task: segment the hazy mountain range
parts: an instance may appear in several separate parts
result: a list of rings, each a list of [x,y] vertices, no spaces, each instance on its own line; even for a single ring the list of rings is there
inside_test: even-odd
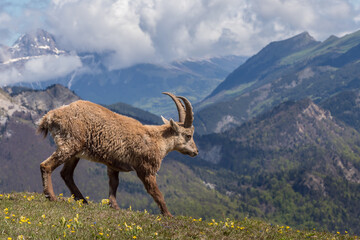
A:
[[[323,42],[318,42],[306,32],[285,40],[271,43],[258,53],[236,68],[206,97],[195,106],[195,139],[201,153],[194,159],[175,153],[169,154],[159,174],[160,187],[165,194],[170,210],[176,214],[188,214],[192,216],[215,217],[229,216],[237,218],[247,216],[261,217],[271,222],[301,227],[360,233],[360,135],[359,131],[360,101],[359,59],[360,31],[338,38],[333,36]],[[42,140],[34,135],[36,121],[44,113],[50,109],[80,98],[75,93],[60,85],[55,85],[43,90],[33,90],[20,87],[6,87],[0,91],[0,127],[1,131],[0,146],[0,172],[0,191],[22,190],[41,191],[41,182],[38,164],[50,154],[54,147],[50,139]],[[107,180],[104,166],[83,161],[76,173],[80,189],[95,199],[105,198],[107,192]],[[120,174],[119,202],[122,207],[132,206],[137,209],[157,209],[145,192],[140,181],[133,174]],[[120,113],[134,117],[147,124],[161,124],[158,116],[122,103],[112,103],[109,108]],[[68,192],[58,177],[55,181],[56,192]],[[165,98],[171,112],[175,108],[171,100]],[[16,174],[21,177],[13,179]]]
[[[90,52],[79,54],[63,50],[57,46],[55,37],[43,30],[39,29],[37,31],[25,34],[18,39],[12,47],[0,46],[0,84],[25,86],[38,89],[42,89],[54,84],[59,83],[76,92],[81,98],[104,104],[110,104],[118,102],[123,102],[159,114],[173,110],[173,106],[168,101],[164,101],[160,93],[164,91],[174,92],[179,95],[183,95],[191,99],[194,103],[203,99],[234,69],[240,64],[245,61],[247,57],[235,56],[216,57],[205,59],[193,59],[181,60],[168,64],[140,64],[124,69],[107,69],[103,62],[108,53],[99,54]],[[34,76],[34,72],[40,69],[40,73]]]

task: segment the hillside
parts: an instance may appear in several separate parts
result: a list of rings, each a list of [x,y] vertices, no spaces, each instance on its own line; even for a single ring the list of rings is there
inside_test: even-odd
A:
[[[70,198],[60,197],[60,202],[48,202],[40,193],[0,193],[0,219],[0,230],[0,238],[5,239],[128,239],[304,239],[308,238],[315,239],[359,239],[349,231],[332,233],[315,230],[298,230],[290,226],[273,224],[258,220],[245,218],[241,220],[233,220],[229,218],[206,220],[191,217],[177,216],[171,219],[149,214],[145,211],[120,210],[116,211],[108,207],[105,200],[98,203],[90,201],[89,205],[84,205]]]
[[[199,134],[225,131],[233,126],[237,126],[257,115],[266,111],[287,100],[299,100],[307,97],[318,103],[342,91],[360,88],[359,82],[360,68],[359,61],[360,31],[338,38],[334,36],[323,42],[317,42],[306,32],[285,40],[271,43],[236,69],[203,101],[197,107],[196,125]]]
[[[356,90],[351,90],[343,91],[331,97],[320,103],[322,107],[330,111],[332,115],[358,131],[360,131],[360,90],[358,89]]]
[[[356,232],[360,231],[359,213],[360,167],[360,133],[333,117],[330,112],[323,109],[308,99],[295,102],[286,102],[240,126],[220,134],[215,134],[198,137],[197,142],[201,153],[199,157],[208,162],[194,166],[194,171],[203,179],[218,189],[246,203],[242,211],[248,212],[250,216],[256,216],[278,221],[290,225],[323,227],[329,229],[351,229]]]

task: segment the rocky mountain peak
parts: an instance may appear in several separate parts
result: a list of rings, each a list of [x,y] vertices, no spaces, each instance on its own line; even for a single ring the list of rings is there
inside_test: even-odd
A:
[[[310,102],[310,104],[303,110],[302,115],[303,113],[305,117],[306,116],[315,120],[320,121],[324,119],[328,119],[332,120],[332,117],[330,112],[325,110],[321,108],[317,105],[312,102]]]
[[[38,111],[45,112],[58,107],[68,104],[72,102],[80,99],[76,94],[67,88],[58,84],[56,84],[51,86],[44,90],[38,90],[24,89],[18,92],[16,87],[10,87],[6,88],[6,91],[11,94],[14,101],[21,105],[25,106],[33,110]]]
[[[23,35],[18,39],[10,49],[11,54],[13,59],[14,58],[27,57],[32,56],[36,56],[54,54],[59,55],[66,52],[58,49],[56,43],[55,39],[53,35],[41,29],[36,29],[38,30]]]
[[[11,131],[6,130],[9,123],[17,119],[22,119],[21,121],[27,122],[32,126],[36,123],[45,112],[80,99],[80,98],[67,88],[61,85],[53,85],[44,90],[34,90],[22,87],[8,87],[1,89],[0,87],[0,139],[4,136],[11,137]]]
[[[290,41],[296,43],[300,43],[305,45],[309,43],[317,42],[315,38],[310,35],[310,34],[306,31],[301,33],[297,35],[294,36],[294,37],[287,39]]]
[[[330,112],[321,108],[309,99],[304,99],[296,102],[291,101],[286,102],[279,105],[272,110],[257,117],[247,123],[236,129],[231,130],[224,134],[228,134],[233,137],[236,141],[245,142],[246,145],[253,146],[257,144],[248,139],[254,139],[248,136],[257,136],[263,140],[262,148],[267,149],[285,148],[290,149],[294,149],[302,145],[315,144],[327,142],[329,136],[335,137],[342,128],[333,119]]]

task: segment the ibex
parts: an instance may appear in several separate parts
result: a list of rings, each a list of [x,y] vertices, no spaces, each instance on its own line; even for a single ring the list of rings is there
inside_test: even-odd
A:
[[[119,209],[116,199],[116,193],[119,182],[118,175],[120,171],[125,172],[134,171],[144,184],[146,190],[153,198],[159,207],[161,212],[165,216],[172,216],[166,206],[164,198],[157,185],[156,174],[160,168],[162,160],[168,153],[174,150],[194,157],[199,153],[193,138],[194,131],[193,122],[193,113],[191,104],[185,97],[177,96],[170,93],[163,92],[172,98],[176,105],[180,121],[176,123],[173,119],[167,120],[163,117],[164,125],[144,125],[134,119],[113,112],[99,105],[86,101],[80,100],[50,111],[41,119],[38,129],[38,133],[43,133],[44,137],[50,132],[57,146],[56,151],[48,158],[40,164],[44,194],[51,202],[56,200],[52,185],[51,174],[59,165],[64,164],[60,174],[76,200],[82,200],[87,203],[83,196],[74,182],[73,176],[74,170],[80,159],[84,159],[105,164],[107,168],[107,172],[109,179],[109,202],[111,207]]]

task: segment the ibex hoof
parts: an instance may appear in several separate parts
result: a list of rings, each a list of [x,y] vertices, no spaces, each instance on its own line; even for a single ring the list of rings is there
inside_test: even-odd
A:
[[[168,212],[169,213],[163,213],[164,218],[165,217],[171,218],[174,216],[172,214]]]
[[[45,197],[49,200],[51,201],[55,201],[58,199],[56,197],[46,194],[45,193]]]
[[[116,210],[120,210],[120,207],[118,205],[112,204],[110,202],[109,206],[110,204],[110,207]]]

